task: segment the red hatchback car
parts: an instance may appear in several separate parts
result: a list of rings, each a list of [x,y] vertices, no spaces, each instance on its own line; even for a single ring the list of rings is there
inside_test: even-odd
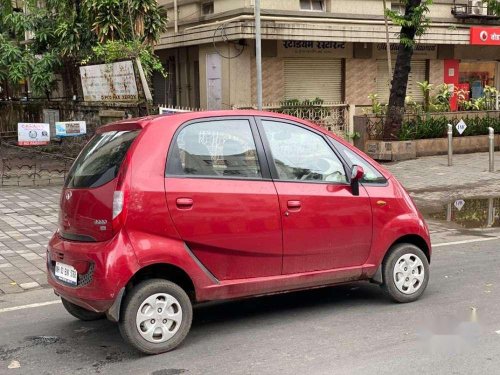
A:
[[[82,320],[94,320],[105,316],[118,323],[124,339],[144,353],[153,354],[171,350],[181,343],[191,328],[193,303],[261,295],[312,288],[359,280],[367,280],[380,284],[392,299],[399,302],[413,302],[423,293],[428,283],[431,248],[428,228],[407,192],[390,173],[361,152],[329,132],[308,122],[290,116],[254,111],[220,111],[191,113],[126,120],[101,127],[80,154],[71,169],[61,195],[59,227],[49,243],[47,257],[48,279],[70,314]]]

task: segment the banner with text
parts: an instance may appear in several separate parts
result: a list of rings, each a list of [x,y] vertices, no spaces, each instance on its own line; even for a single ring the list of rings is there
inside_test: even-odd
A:
[[[86,121],[69,121],[65,122],[55,122],[56,136],[59,137],[66,137],[77,136],[86,134]]]
[[[80,73],[84,97],[84,101],[102,101],[106,102],[110,101],[114,102],[119,101],[138,101],[138,94],[134,70],[132,61],[115,62],[117,63],[83,66],[80,67]]]
[[[30,146],[45,145],[49,144],[50,140],[50,124],[46,123],[18,123],[18,144],[22,146]]]

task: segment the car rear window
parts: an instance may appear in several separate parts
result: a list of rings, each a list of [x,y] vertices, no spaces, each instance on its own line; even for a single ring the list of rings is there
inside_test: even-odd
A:
[[[85,147],[73,165],[66,180],[65,186],[71,188],[93,188],[101,186],[113,180],[117,175],[122,162],[130,146],[140,131],[113,131],[97,134]]]

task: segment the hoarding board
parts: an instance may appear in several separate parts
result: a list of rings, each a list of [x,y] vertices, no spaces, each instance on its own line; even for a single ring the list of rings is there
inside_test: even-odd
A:
[[[22,146],[30,146],[45,145],[49,144],[50,140],[50,123],[18,123],[18,144]]]
[[[55,122],[56,134],[57,137],[64,137],[77,136],[86,134],[86,121],[69,121],[65,122]]]
[[[114,63],[106,64],[83,66],[80,67],[80,73],[84,97],[85,101],[102,101],[106,102],[129,101],[138,101],[138,94],[134,70],[132,61],[123,61]]]

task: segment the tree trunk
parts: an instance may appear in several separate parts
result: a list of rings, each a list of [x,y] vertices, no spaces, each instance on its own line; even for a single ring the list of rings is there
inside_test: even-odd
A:
[[[416,27],[402,27],[400,35],[400,42],[394,70],[393,78],[391,82],[391,87],[389,101],[383,135],[384,140],[397,140],[402,123],[404,114],[405,100],[409,76],[411,69],[411,64],[414,48],[403,43],[403,39],[414,41],[416,31]],[[405,9],[405,15],[411,15],[414,9],[421,4],[422,0],[410,0]]]

